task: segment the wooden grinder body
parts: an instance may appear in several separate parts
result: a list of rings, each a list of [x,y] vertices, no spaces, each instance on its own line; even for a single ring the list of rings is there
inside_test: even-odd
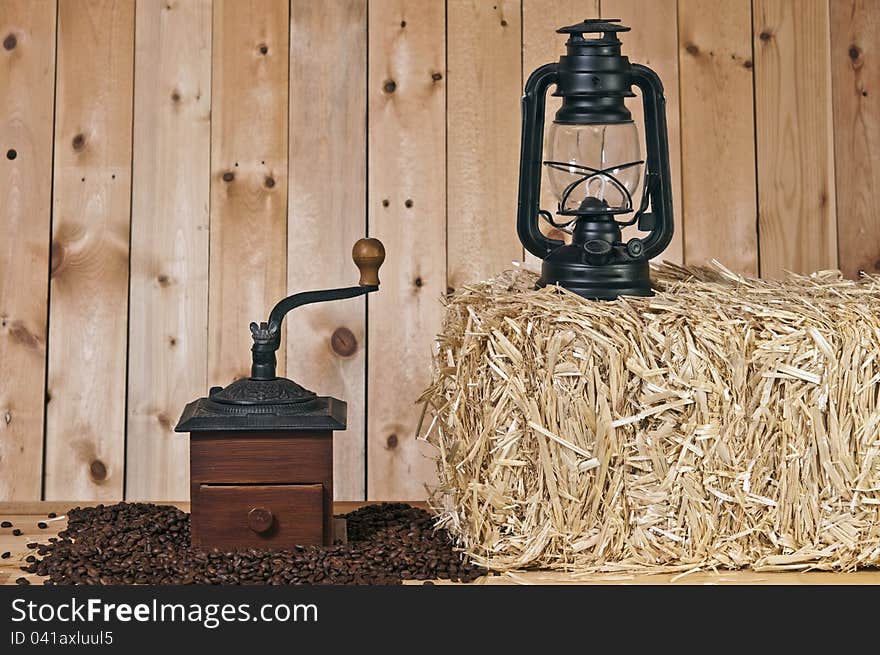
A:
[[[333,461],[332,430],[309,432],[193,432],[191,436],[191,533],[193,545],[205,549],[235,550],[240,549],[290,549],[298,545],[331,545],[333,541]]]

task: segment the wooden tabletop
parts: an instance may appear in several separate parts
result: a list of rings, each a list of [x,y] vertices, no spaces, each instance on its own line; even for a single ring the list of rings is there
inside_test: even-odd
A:
[[[736,585],[748,584],[827,585],[835,584],[852,585],[880,585],[880,570],[873,569],[850,573],[812,572],[802,573],[791,572],[777,573],[748,571],[698,572],[685,575],[677,574],[606,574],[576,575],[546,571],[514,572],[484,577],[472,584],[506,585],[613,584],[635,585],[654,584],[677,584],[700,585],[713,584]],[[33,584],[42,584],[42,577],[22,572],[19,567],[26,565],[25,558],[33,552],[27,548],[26,543],[37,542],[43,543],[66,527],[65,510],[87,503],[65,501],[47,501],[43,502],[0,502],[0,520],[13,522],[13,527],[0,529],[0,553],[11,552],[10,558],[0,560],[0,584],[15,584],[16,578],[25,577]],[[337,514],[350,512],[369,503],[357,502],[336,502],[333,510]],[[171,503],[185,511],[189,510],[189,503]],[[46,518],[51,511],[58,514],[57,519]],[[13,529],[21,529],[22,536],[13,536]],[[38,522],[46,522],[47,529],[39,529]],[[441,584],[451,584],[447,581],[436,581]],[[422,503],[410,503],[417,506]]]

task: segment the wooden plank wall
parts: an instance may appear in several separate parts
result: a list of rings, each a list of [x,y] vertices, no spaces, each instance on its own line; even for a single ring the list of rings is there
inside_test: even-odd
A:
[[[780,276],[785,270],[804,271],[837,267],[837,242],[830,58],[829,6],[827,0],[755,0],[753,31],[755,62],[755,89],[760,271],[766,276]]]
[[[5,2],[0,17],[0,33],[3,46],[0,56],[0,144],[3,156],[0,160],[0,228],[4,237],[0,241],[0,497],[12,500],[40,498],[43,472],[44,391],[45,387],[50,227],[52,187],[53,120],[54,116],[56,6],[54,0]]]
[[[188,441],[173,433],[181,398],[196,397],[205,389],[207,374],[209,203],[210,179],[202,173],[211,163],[211,35],[212,7],[210,0],[196,0],[171,6],[166,0],[141,0],[136,4],[135,113],[134,119],[129,348],[129,367],[128,406],[127,459],[139,465],[127,467],[126,497],[134,499],[183,498],[189,491],[187,468],[168,464],[189,460]]]
[[[125,0],[66,0],[58,4],[54,162],[45,455],[45,499],[84,498],[107,501],[124,495],[128,308],[134,56],[134,4]]]
[[[369,345],[367,431],[367,494],[376,498],[421,498],[433,468],[428,449],[415,439],[419,414],[414,404],[418,394],[429,382],[428,366],[433,340],[443,317],[439,299],[447,290],[446,261],[446,82],[444,77],[446,29],[444,4],[433,0],[374,0],[369,3],[368,32],[368,224],[370,236],[381,238],[389,255],[381,275],[382,288],[368,300],[368,323]]]
[[[684,260],[700,262],[715,258],[723,259],[726,265],[746,274],[758,275],[758,246],[753,77],[754,65],[752,50],[751,7],[748,2],[719,3],[715,0],[682,0],[679,4],[679,42],[681,113],[682,208],[688,222],[684,234]]]
[[[0,257],[0,499],[185,499],[188,482],[187,438],[171,431],[184,403],[247,372],[250,321],[261,319],[284,293],[352,284],[357,274],[348,257],[353,241],[367,234],[381,238],[389,251],[378,295],[300,310],[290,315],[279,367],[309,387],[349,402],[349,429],[336,436],[336,496],[340,499],[419,499],[433,475],[428,451],[416,440],[417,398],[428,379],[432,340],[442,321],[442,294],[503,269],[524,256],[515,232],[521,88],[531,70],[560,56],[564,39],[554,29],[593,16],[622,19],[634,29],[622,37],[628,55],[659,70],[666,89],[677,237],[663,257],[690,264],[717,258],[739,272],[769,276],[840,266],[846,275],[880,271],[880,163],[880,55],[874,37],[880,25],[880,4],[871,0],[174,0],[0,0]]]
[[[301,290],[351,286],[354,273],[349,253],[353,243],[366,234],[366,89],[367,25],[366,0],[342,0],[331,3],[299,2],[291,3],[289,193],[288,233],[297,237],[288,239],[288,290]],[[291,374],[307,387],[348,401],[348,429],[334,436],[334,487],[338,498],[363,499],[366,492],[365,424],[366,410],[366,303],[364,298],[307,306],[287,315],[287,351]],[[326,129],[316,130],[312,126],[326,124]]]

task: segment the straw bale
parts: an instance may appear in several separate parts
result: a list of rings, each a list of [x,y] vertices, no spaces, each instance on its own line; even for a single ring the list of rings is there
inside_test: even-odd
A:
[[[432,497],[439,524],[448,529],[476,563],[498,571],[537,567],[587,573],[599,571],[692,571],[708,568],[753,568],[761,570],[851,570],[880,563],[880,277],[849,281],[833,270],[775,281],[742,278],[715,262],[708,268],[684,268],[668,264],[655,268],[656,296],[595,303],[558,288],[534,290],[535,274],[521,269],[461,289],[449,298],[434,361],[432,386],[424,393],[425,413],[419,435],[435,447],[440,482]]]

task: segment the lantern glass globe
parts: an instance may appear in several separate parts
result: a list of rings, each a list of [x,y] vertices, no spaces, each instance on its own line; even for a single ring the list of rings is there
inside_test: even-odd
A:
[[[554,122],[550,128],[547,141],[546,158],[550,186],[559,203],[560,212],[575,214],[587,198],[599,199],[608,205],[608,213],[622,213],[633,209],[633,198],[640,182],[642,164],[640,160],[639,134],[635,122],[581,125],[561,124]]]

